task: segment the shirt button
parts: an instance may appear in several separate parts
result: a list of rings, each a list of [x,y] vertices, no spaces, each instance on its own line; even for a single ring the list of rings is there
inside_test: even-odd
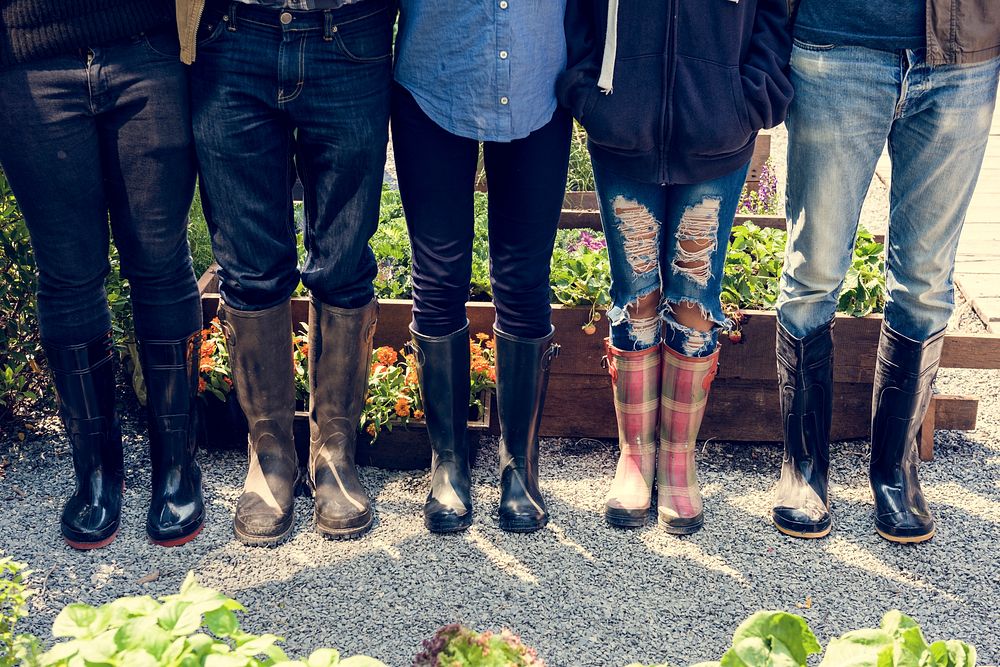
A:
[[[500,104],[502,105],[506,105],[510,102],[509,101],[508,97],[504,96],[500,98]]]
[[[500,0],[499,5],[500,8],[505,10],[507,9],[509,5],[507,0]]]
[[[500,50],[499,55],[500,59],[507,59],[509,54],[506,50]]]
[[[282,12],[279,17],[280,22],[284,25],[290,24],[293,18],[291,14],[287,12]]]

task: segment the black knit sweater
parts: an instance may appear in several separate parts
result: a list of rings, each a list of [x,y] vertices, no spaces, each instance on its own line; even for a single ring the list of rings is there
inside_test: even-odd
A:
[[[97,46],[169,23],[174,20],[173,0],[0,0],[0,68],[73,52],[78,49]]]

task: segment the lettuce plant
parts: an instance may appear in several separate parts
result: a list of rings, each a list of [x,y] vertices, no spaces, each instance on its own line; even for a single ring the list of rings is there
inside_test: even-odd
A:
[[[545,663],[538,658],[534,650],[525,646],[516,635],[505,629],[499,634],[488,632],[479,633],[457,624],[442,627],[431,639],[423,641],[423,650],[414,658],[413,667],[545,667]]]

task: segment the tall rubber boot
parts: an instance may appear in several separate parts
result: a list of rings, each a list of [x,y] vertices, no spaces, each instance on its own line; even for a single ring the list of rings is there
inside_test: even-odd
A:
[[[471,526],[473,518],[469,447],[467,436],[470,392],[470,344],[468,324],[454,333],[438,337],[425,336],[416,332],[411,324],[410,329],[426,423],[432,450],[430,490],[423,508],[425,526],[430,532],[445,533],[462,531]]]
[[[915,543],[929,540],[935,533],[934,519],[922,492],[917,474],[918,460],[917,435],[932,397],[932,387],[939,364],[944,338],[944,329],[922,342],[903,337],[883,322],[879,345],[873,393],[872,448],[870,467],[870,482],[875,501],[875,526],[878,533],[887,540],[904,543]]]
[[[114,540],[119,529],[124,478],[124,465],[121,432],[115,408],[115,377],[112,356],[112,333],[108,331],[87,343],[76,345],[59,345],[49,342],[44,343],[47,361],[52,371],[58,397],[59,412],[70,440],[76,483],[75,491],[65,504],[61,520],[61,531],[67,544],[74,548],[84,550],[104,547]]]
[[[274,546],[287,539],[294,525],[294,491],[298,475],[298,468],[293,431],[295,400],[292,354],[292,324],[290,300],[262,311],[238,311],[220,302],[219,317],[226,339],[234,388],[249,426],[248,447],[249,467],[243,491],[237,503],[234,520],[234,534],[244,544],[256,546]]]
[[[196,411],[201,333],[197,332],[183,339],[172,341],[139,340],[139,352],[147,393],[151,469],[152,473],[152,492],[146,527],[148,537],[153,543],[163,546],[179,546],[193,539],[202,530],[205,514],[200,468],[196,460]]]
[[[780,401],[784,435],[784,454],[779,482],[776,488],[772,519],[778,530],[791,536],[803,538],[819,538],[827,535],[831,528],[831,521],[828,488],[829,442],[833,404],[833,320],[826,325],[802,339],[794,338],[781,324],[777,324],[776,350]]]
[[[662,371],[659,442],[657,458],[657,479],[658,519],[663,528],[670,534],[683,535],[691,534],[701,529],[704,521],[702,501],[697,475],[695,455],[696,440],[707,405],[710,387],[718,369],[719,349],[706,357],[687,357],[661,343],[661,363]]]
[[[618,527],[639,527],[645,525],[648,519],[656,464],[656,433],[658,424],[660,397],[660,350],[657,346],[637,351],[625,351],[611,346],[610,339],[605,339],[606,363],[612,379],[615,410],[618,424],[620,454],[614,479],[605,503],[605,518],[610,525]]]
[[[378,302],[374,299],[361,308],[346,309],[323,304],[314,299],[310,303],[309,322],[310,442],[309,475],[315,501],[314,517],[317,532],[329,538],[342,539],[357,537],[371,528],[373,521],[371,501],[359,478],[356,462],[357,433],[361,414],[367,395],[372,353],[372,343],[378,316]]]
[[[538,430],[541,419],[551,360],[558,355],[559,346],[553,343],[554,329],[545,337],[536,339],[521,338],[507,334],[494,327],[496,339],[497,401],[501,433],[500,454],[501,493],[499,516],[501,530],[512,532],[531,532],[542,528],[547,524],[549,516],[538,485]]]

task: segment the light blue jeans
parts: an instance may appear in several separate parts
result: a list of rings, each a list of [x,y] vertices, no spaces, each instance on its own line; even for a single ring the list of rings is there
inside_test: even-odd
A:
[[[664,185],[633,180],[609,171],[594,161],[594,173],[611,268],[611,306],[608,310],[611,344],[621,350],[634,351],[651,348],[662,342],[681,354],[692,358],[711,355],[717,346],[720,329],[728,323],[720,304],[721,285],[730,235],[748,164],[720,178],[692,185]],[[705,318],[717,325],[705,333],[685,326],[672,317],[674,306],[685,303],[696,304]],[[661,294],[656,316],[643,318],[634,316],[637,300],[658,290]]]
[[[887,297],[885,320],[894,331],[919,342],[946,327],[954,306],[952,274],[959,238],[984,155],[997,93],[1000,58],[973,65],[927,66],[923,50],[884,51],[852,46],[809,45],[796,40],[790,61],[795,94],[786,123],[789,135],[786,211],[789,236],[777,310],[780,323],[795,337],[803,338],[832,319],[843,280],[849,267],[861,209],[882,148],[888,140],[892,169],[886,261]]]

